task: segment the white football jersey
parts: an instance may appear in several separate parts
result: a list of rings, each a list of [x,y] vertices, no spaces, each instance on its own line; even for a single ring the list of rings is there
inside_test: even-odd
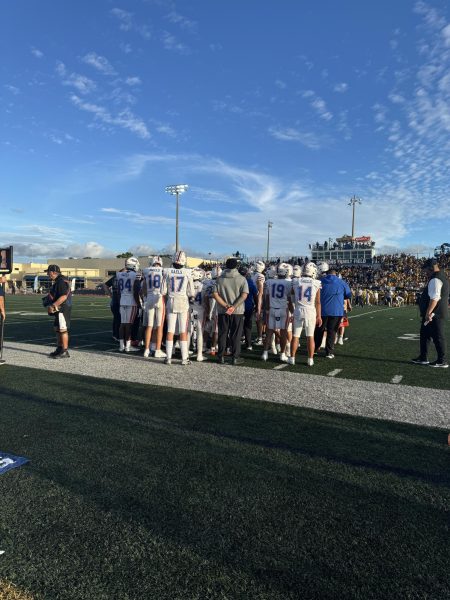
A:
[[[251,276],[251,278],[256,286],[258,291],[259,291],[259,286],[265,282],[265,278],[264,274],[255,272]]]
[[[194,296],[194,289],[191,269],[185,267],[178,269],[173,267],[171,268],[165,269],[165,282],[168,300],[167,307],[167,312],[188,312],[189,308],[189,297]]]
[[[265,289],[271,309],[286,309],[289,296],[292,290],[292,281],[285,279],[270,279],[265,282]]]
[[[165,292],[164,288],[165,284],[164,271],[162,267],[153,267],[143,268],[143,276],[146,283],[146,300],[151,298],[157,301]]]
[[[293,285],[294,304],[296,309],[303,308],[314,308],[317,291],[321,289],[322,286],[319,280],[308,277],[300,277]]]
[[[199,280],[197,280],[193,282],[194,290],[194,299],[193,304],[194,310],[198,310],[198,309],[203,307],[203,303],[204,287],[203,282]]]
[[[117,272],[116,275],[117,283],[120,296],[120,305],[125,306],[137,306],[136,301],[134,297],[134,287],[136,281],[140,281],[141,277],[137,272],[130,270],[121,272]]]

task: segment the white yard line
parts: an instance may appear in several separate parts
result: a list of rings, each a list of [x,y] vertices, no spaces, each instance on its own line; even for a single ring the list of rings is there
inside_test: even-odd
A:
[[[289,365],[286,363],[285,364],[281,364],[277,366],[276,366],[272,369],[279,370],[286,368]]]
[[[396,310],[393,308],[389,307],[387,308],[381,309],[355,315],[348,316],[348,319],[355,318],[357,318],[368,315],[371,315],[375,313],[382,312],[389,310]]]
[[[334,377],[340,373],[341,371],[342,373],[342,369],[335,369],[327,374],[328,377]]]
[[[402,381],[403,377],[402,375],[396,375],[391,379],[391,383],[395,384],[399,384]]]

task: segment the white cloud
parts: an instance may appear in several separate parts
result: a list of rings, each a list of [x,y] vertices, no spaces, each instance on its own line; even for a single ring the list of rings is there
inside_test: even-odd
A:
[[[340,93],[345,93],[348,89],[348,84],[344,82],[340,82],[342,83],[337,83],[333,88],[335,92]]]
[[[4,84],[3,87],[8,91],[14,95],[18,95],[20,93],[20,89],[17,87],[13,85],[8,84]]]
[[[149,139],[151,136],[147,127],[143,120],[133,114],[130,110],[126,109],[113,116],[105,107],[104,107],[94,103],[85,102],[77,96],[73,94],[70,98],[73,104],[79,108],[94,115],[97,120],[110,125],[115,125],[128,130],[137,135],[143,139]]]
[[[133,76],[135,77],[127,77],[125,81],[127,85],[132,86],[137,86],[141,84],[142,83],[141,79],[137,76]]]
[[[161,35],[161,40],[165,49],[171,51],[175,51],[181,54],[188,54],[190,51],[189,47],[181,42],[178,41],[176,37],[172,34],[164,30]]]
[[[96,84],[94,81],[83,75],[75,73],[69,73],[66,68],[65,64],[59,61],[56,66],[56,72],[61,78],[63,85],[73,87],[81,94],[88,94],[92,92],[96,89]]]
[[[83,62],[91,66],[102,73],[106,75],[114,75],[116,74],[115,70],[110,63],[106,58],[93,52],[86,54],[82,59]]]
[[[327,108],[325,101],[312,90],[307,90],[302,93],[302,97],[306,99],[310,99],[310,104],[311,106],[319,116],[321,118],[324,120],[329,121],[333,118],[333,115]]]
[[[287,84],[283,81],[278,79],[275,81],[275,85],[280,89],[285,89],[287,88]]]
[[[273,127],[268,129],[271,136],[279,140],[284,141],[298,142],[307,147],[314,150],[320,149],[322,145],[320,139],[313,133],[307,132],[303,132],[292,127],[280,128]]]
[[[148,26],[144,24],[137,23],[133,13],[127,11],[119,8],[113,8],[110,12],[111,15],[116,18],[119,22],[119,27],[121,31],[128,32],[135,31],[141,35],[145,39],[151,39],[151,32]],[[130,50],[123,50],[127,53],[132,50],[128,43],[124,46]]]
[[[189,19],[178,13],[174,9],[165,17],[172,23],[178,25],[183,29],[192,32],[196,31],[198,26],[197,22]]]
[[[32,47],[31,52],[36,58],[40,59],[44,57],[44,53],[38,49],[37,48],[33,48]]]

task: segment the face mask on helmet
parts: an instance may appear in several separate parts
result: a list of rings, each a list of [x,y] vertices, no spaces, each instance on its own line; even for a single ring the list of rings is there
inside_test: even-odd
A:
[[[256,273],[257,272],[262,274],[265,269],[265,263],[261,261],[258,261],[255,266]]]
[[[198,268],[194,268],[192,274],[194,282],[195,281],[199,281],[203,279],[204,275],[204,274],[203,270]]]
[[[282,277],[286,277],[288,273],[288,270],[285,265],[279,265],[278,269],[277,270],[278,276],[284,278]]]
[[[153,259],[150,260],[150,266],[162,266],[162,260],[160,256],[154,256]]]
[[[317,266],[314,264],[316,263],[308,262],[304,268],[304,275],[307,277],[315,278],[317,275],[317,270],[318,272]]]

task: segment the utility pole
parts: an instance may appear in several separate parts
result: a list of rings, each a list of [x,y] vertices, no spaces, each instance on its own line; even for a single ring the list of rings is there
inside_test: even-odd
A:
[[[355,223],[355,205],[358,204],[362,204],[361,199],[357,197],[354,195],[350,200],[348,205],[353,207],[352,208],[352,240],[354,239]]]
[[[266,258],[266,262],[270,261],[269,260],[269,255],[270,237],[270,230],[273,226],[273,221],[272,223],[269,219],[268,223],[267,232],[267,245]]]
[[[188,184],[177,184],[175,185],[170,185],[165,188],[166,193],[176,196],[176,241],[175,246],[176,244],[176,252],[180,251],[179,250],[179,195],[184,192],[188,189]]]

